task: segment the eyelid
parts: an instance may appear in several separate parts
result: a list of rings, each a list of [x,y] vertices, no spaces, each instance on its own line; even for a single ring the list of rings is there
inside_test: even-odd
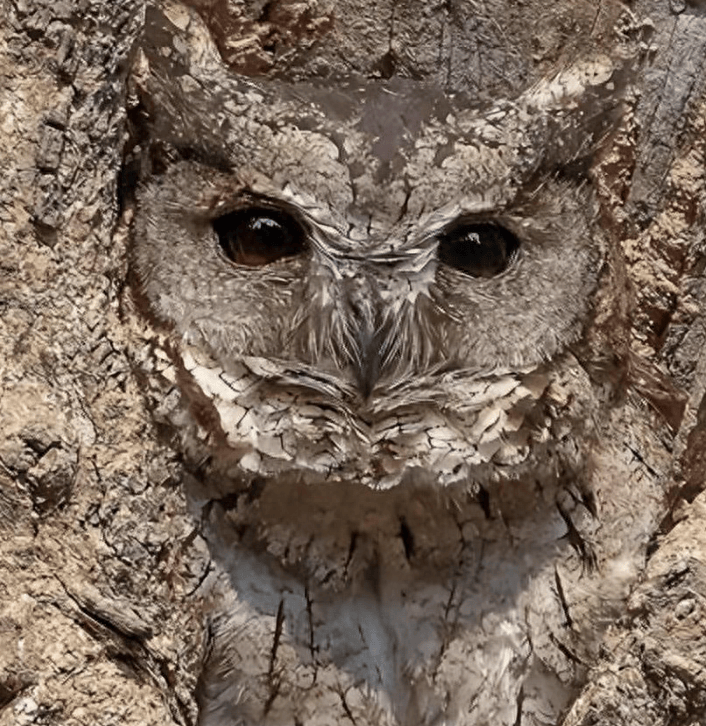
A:
[[[286,201],[253,192],[249,190],[242,190],[231,199],[221,199],[213,209],[210,218],[215,219],[231,213],[250,208],[260,208],[286,214],[297,220],[301,225],[306,224],[297,208]]]

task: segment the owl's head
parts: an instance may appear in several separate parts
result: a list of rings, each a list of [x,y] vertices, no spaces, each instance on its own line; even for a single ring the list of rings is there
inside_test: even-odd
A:
[[[583,454],[572,434],[590,427],[598,410],[585,341],[614,253],[598,223],[599,207],[589,174],[596,155],[621,116],[625,69],[602,57],[567,67],[515,98],[479,108],[468,98],[419,81],[348,78],[308,84],[257,81],[234,75],[207,55],[198,63],[175,52],[168,20],[153,14],[152,44],[146,43],[133,77],[143,101],[133,116],[143,126],[141,176],[135,217],[133,263],[136,293],[155,330],[162,377],[178,386],[180,400],[168,416],[183,430],[186,449],[226,478],[246,482],[258,477],[354,482],[385,488],[407,480],[467,486],[496,478],[517,478],[532,472],[558,478],[583,465]]]

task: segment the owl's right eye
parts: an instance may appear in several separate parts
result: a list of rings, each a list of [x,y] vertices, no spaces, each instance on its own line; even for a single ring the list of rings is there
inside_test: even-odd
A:
[[[253,267],[260,267],[288,257],[296,256],[306,250],[306,234],[301,225],[291,216],[283,211],[266,208],[253,207],[234,211],[213,220],[212,225],[218,237],[220,245],[227,257],[236,264]]]

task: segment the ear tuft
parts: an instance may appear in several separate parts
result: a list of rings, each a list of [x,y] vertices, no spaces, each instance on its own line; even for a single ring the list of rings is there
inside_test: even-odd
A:
[[[193,76],[195,59],[188,54],[190,46],[183,38],[193,24],[187,24],[187,31],[183,30],[163,12],[151,5],[147,9],[143,35],[133,62],[128,84],[128,112],[131,135],[130,148],[138,148],[140,153],[140,175],[145,176],[162,173],[171,163],[191,159],[224,170],[229,168],[228,158],[223,149],[224,128],[219,111],[224,101],[215,84],[213,88],[205,88],[205,78]]]
[[[589,166],[593,156],[618,127],[631,106],[630,91],[637,63],[632,59],[614,61],[605,56],[576,63],[552,77],[541,82],[521,97],[520,106],[530,119],[531,134],[536,148],[545,150],[543,157],[537,160],[538,167],[549,170],[572,165],[576,167]]]

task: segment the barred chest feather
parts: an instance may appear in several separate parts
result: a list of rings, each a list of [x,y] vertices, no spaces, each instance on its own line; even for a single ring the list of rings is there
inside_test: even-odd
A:
[[[212,602],[211,646],[201,680],[202,725],[241,724],[339,723],[351,718],[358,724],[516,724],[519,713],[545,724],[556,723],[585,678],[601,632],[622,603],[642,556],[657,506],[637,500],[629,485],[635,464],[616,455],[635,431],[616,415],[609,443],[595,425],[601,411],[596,388],[570,354],[548,369],[453,379],[445,394],[415,405],[413,418],[402,394],[400,409],[359,418],[334,377],[314,381],[272,361],[244,360],[227,373],[202,352],[169,336],[155,336],[142,348],[141,365],[149,375],[158,418],[178,432],[192,472],[187,487],[208,532],[215,566],[207,584]],[[479,462],[463,472],[441,464],[452,455]],[[617,502],[631,517],[602,517],[606,502]],[[447,418],[439,400],[462,414]]]

